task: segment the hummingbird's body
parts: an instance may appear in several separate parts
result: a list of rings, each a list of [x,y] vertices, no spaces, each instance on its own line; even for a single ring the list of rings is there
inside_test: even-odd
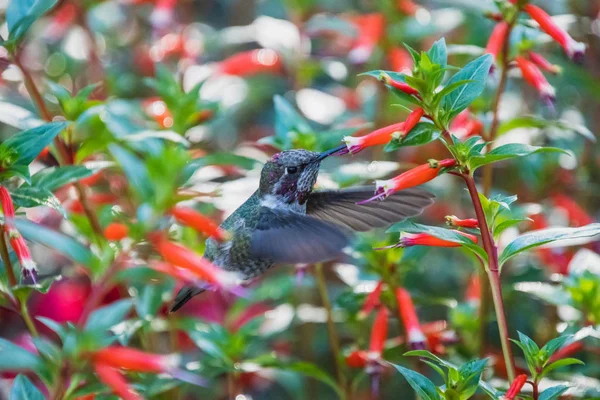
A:
[[[231,240],[221,243],[208,238],[204,256],[222,269],[239,273],[242,279],[250,279],[258,276],[278,263],[315,263],[335,259],[348,244],[351,231],[363,231],[386,226],[410,216],[416,215],[433,202],[433,195],[423,189],[411,189],[398,192],[383,203],[355,204],[366,199],[373,193],[374,187],[359,187],[340,190],[312,191],[317,178],[321,160],[333,152],[317,153],[304,150],[291,150],[276,154],[263,168],[258,190],[221,224],[231,235]],[[184,287],[179,292],[170,311],[175,311],[203,289],[192,287]]]

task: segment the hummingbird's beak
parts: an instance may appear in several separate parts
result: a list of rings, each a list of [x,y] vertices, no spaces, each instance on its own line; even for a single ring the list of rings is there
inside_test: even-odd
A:
[[[344,144],[337,147],[321,153],[319,155],[315,161],[319,162],[331,155],[335,155],[336,153],[341,152],[340,154],[344,154],[343,152],[348,147]]]

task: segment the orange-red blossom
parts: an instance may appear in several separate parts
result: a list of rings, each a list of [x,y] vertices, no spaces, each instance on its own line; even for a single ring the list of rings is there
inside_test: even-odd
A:
[[[213,238],[219,241],[223,241],[229,239],[229,233],[225,230],[221,228],[209,218],[205,216],[193,209],[188,207],[179,206],[173,208],[170,212],[177,221],[182,224],[188,226],[205,235]]]

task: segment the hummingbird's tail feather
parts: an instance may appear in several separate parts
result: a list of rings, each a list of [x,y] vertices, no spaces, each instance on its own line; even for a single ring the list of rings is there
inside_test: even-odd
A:
[[[181,308],[185,304],[193,297],[205,291],[207,289],[195,287],[185,286],[180,289],[169,311],[170,313],[175,312]]]

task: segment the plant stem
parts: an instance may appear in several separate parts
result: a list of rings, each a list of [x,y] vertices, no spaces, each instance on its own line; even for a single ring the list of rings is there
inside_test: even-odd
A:
[[[40,335],[39,334],[31,317],[28,310],[26,302],[22,301],[20,301],[20,312],[21,316],[25,323],[28,329],[33,337],[37,337]]]
[[[326,283],[322,267],[322,263],[317,263],[315,266],[315,272],[319,292],[323,306],[326,310],[327,314],[327,326],[328,334],[333,354],[335,359],[336,371],[338,383],[342,390],[346,393],[346,379],[343,371],[343,367],[338,335],[335,326],[332,315],[333,315],[332,308],[328,295]]]
[[[484,248],[488,257],[488,268],[487,272],[492,292],[492,298],[496,314],[501,344],[505,363],[509,380],[512,381],[515,377],[515,370],[514,361],[509,341],[509,337],[502,295],[499,271],[497,249],[495,245],[485,217],[485,215],[473,177],[467,174],[463,174],[478,220]]]
[[[14,62],[23,74],[25,85],[32,99],[43,118],[47,121],[52,121],[52,116],[45,103],[42,96],[33,79],[30,72],[22,63],[20,59],[20,55],[16,52],[13,56]],[[85,191],[80,189],[81,185],[78,183],[76,187],[87,218],[89,220],[93,230],[97,237],[103,238],[103,233],[98,218],[90,207]],[[59,163],[64,165],[71,162],[71,154],[64,142],[59,136],[55,136],[54,143],[58,153]]]

